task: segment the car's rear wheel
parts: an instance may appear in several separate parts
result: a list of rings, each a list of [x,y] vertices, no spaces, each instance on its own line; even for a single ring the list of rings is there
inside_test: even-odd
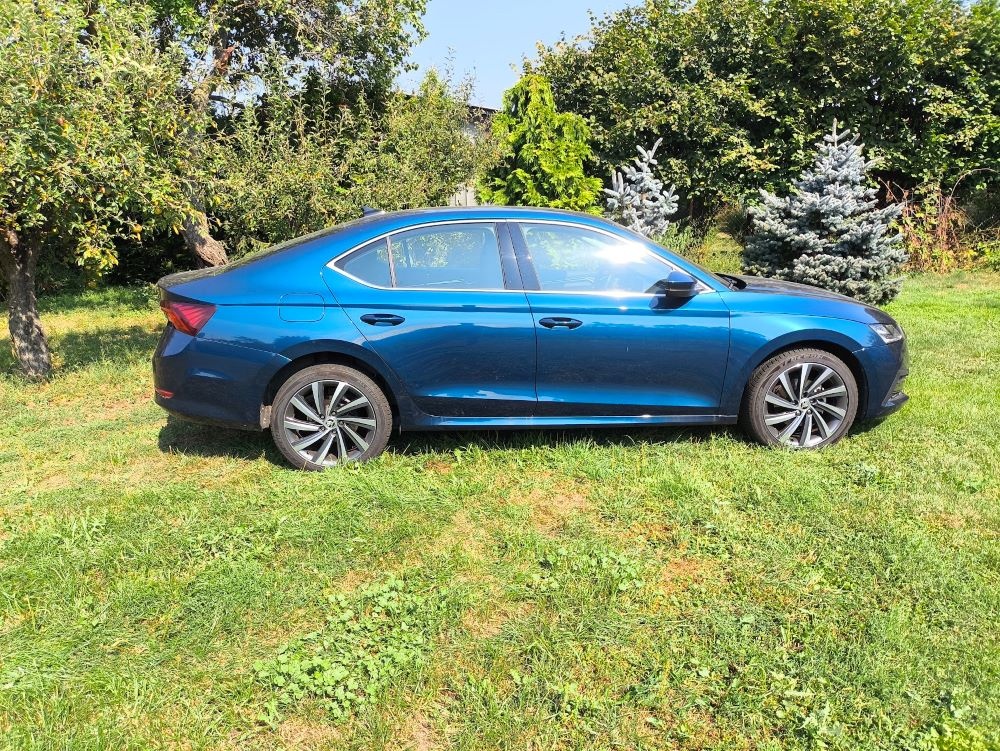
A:
[[[363,373],[348,367],[335,365],[316,365],[297,372],[282,385],[274,399],[271,415],[271,433],[276,446],[290,463],[300,468],[317,471],[348,462],[365,461],[381,453],[387,444],[392,426],[392,415],[387,398],[375,382]]]
[[[826,351],[811,348],[788,351],[772,357],[755,370],[746,389],[740,419],[743,428],[752,438],[765,445],[785,445],[792,448],[818,448],[833,444],[845,435],[853,423],[858,410],[859,394],[856,380],[851,370],[841,359]]]

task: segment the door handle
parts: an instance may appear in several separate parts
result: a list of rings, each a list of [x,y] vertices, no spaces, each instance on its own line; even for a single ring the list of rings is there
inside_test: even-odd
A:
[[[368,324],[376,326],[393,326],[398,325],[404,322],[405,318],[394,314],[380,313],[378,314],[366,314],[361,316],[360,320]]]
[[[565,317],[548,317],[539,320],[538,323],[542,326],[551,329],[559,327],[570,329],[574,329],[582,325],[582,321],[576,319]]]

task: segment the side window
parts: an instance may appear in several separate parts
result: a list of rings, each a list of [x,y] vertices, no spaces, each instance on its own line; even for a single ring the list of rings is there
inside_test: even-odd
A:
[[[382,287],[392,287],[389,261],[388,244],[385,238],[373,242],[351,253],[337,262],[336,266],[346,273],[369,284]]]
[[[495,225],[488,223],[469,223],[440,225],[404,231],[365,245],[337,261],[335,266],[347,274],[368,284],[388,288],[464,289],[501,290],[505,288]]]
[[[539,281],[540,289],[544,291],[652,293],[657,282],[665,278],[673,269],[640,245],[585,228],[562,225],[521,223],[520,228]]]
[[[487,223],[471,223],[434,226],[401,232],[390,237],[391,260],[396,287],[411,288],[504,290],[504,281],[495,226]]]

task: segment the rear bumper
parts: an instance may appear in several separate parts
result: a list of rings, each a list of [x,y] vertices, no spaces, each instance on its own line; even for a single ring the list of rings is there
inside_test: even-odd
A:
[[[153,358],[155,402],[171,414],[192,421],[243,429],[259,430],[261,406],[265,389],[272,375],[289,360],[276,354],[223,342],[188,336],[169,326],[164,332]]]

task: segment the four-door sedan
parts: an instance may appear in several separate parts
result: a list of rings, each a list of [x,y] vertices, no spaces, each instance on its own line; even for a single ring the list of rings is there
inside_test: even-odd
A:
[[[154,356],[156,402],[175,416],[246,429],[270,429],[278,449],[296,467],[315,470],[379,455],[393,430],[717,424],[739,424],[758,442],[801,448],[828,446],[844,436],[856,419],[876,419],[896,410],[907,400],[900,387],[908,368],[902,329],[884,312],[845,297],[802,285],[711,273],[614,223],[589,215],[543,209],[484,207],[431,209],[377,214],[273,247],[220,268],[174,274],[159,281],[161,306],[169,322]]]

